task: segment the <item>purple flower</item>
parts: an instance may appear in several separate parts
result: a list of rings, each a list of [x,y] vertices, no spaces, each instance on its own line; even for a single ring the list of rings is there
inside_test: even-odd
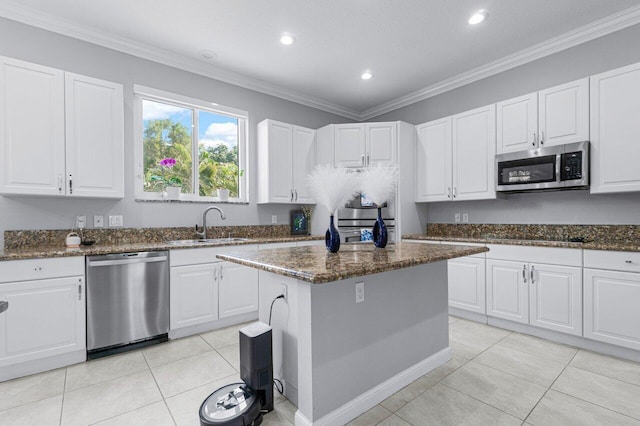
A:
[[[176,165],[176,160],[173,158],[165,158],[159,162],[160,166],[171,168]]]

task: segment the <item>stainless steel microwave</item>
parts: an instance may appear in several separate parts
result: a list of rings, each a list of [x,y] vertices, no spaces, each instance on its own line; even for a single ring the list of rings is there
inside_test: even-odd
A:
[[[534,190],[587,189],[589,185],[589,142],[585,141],[524,151],[496,155],[496,192],[520,192]]]

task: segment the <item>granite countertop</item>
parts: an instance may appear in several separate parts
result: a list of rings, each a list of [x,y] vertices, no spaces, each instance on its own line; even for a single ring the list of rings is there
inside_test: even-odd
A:
[[[566,248],[572,248],[590,250],[627,251],[636,252],[640,252],[640,241],[635,242],[627,241],[594,241],[576,242],[548,240],[524,239],[490,238],[492,237],[483,238],[463,237],[431,236],[424,234],[409,234],[402,236],[404,240],[448,241],[453,242],[479,243],[482,244],[496,244],[545,247]]]
[[[243,245],[306,241],[320,240],[324,237],[316,236],[291,236],[289,237],[263,237],[249,238],[243,241],[224,241],[205,243],[181,244],[177,245],[166,242],[158,243],[99,244],[91,246],[82,246],[79,248],[68,248],[62,245],[54,246],[46,246],[35,248],[11,249],[0,249],[0,261],[40,258],[50,258],[76,256],[97,255],[120,253],[148,251],[175,250],[199,248],[212,247],[221,247]]]
[[[316,284],[325,283],[355,277],[372,274],[481,253],[489,250],[484,247],[441,245],[431,245],[416,243],[403,242],[396,244],[391,244],[383,249],[376,248],[372,243],[350,243],[342,244],[338,253],[328,253],[325,247],[313,246],[261,250],[238,253],[231,252],[217,255],[218,258]]]

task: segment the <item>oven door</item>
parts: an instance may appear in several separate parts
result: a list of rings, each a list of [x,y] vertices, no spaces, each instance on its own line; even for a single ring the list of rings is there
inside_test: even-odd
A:
[[[496,191],[517,191],[535,189],[545,189],[558,187],[559,179],[559,164],[557,155],[547,155],[509,160],[497,160],[497,178]]]

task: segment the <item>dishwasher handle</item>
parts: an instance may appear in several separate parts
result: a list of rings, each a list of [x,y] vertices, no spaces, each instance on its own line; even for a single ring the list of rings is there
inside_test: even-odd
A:
[[[88,266],[91,267],[112,266],[121,265],[136,264],[158,262],[163,262],[168,260],[167,256],[156,256],[158,257],[138,258],[133,258],[135,257],[113,260],[92,260],[88,261]]]

